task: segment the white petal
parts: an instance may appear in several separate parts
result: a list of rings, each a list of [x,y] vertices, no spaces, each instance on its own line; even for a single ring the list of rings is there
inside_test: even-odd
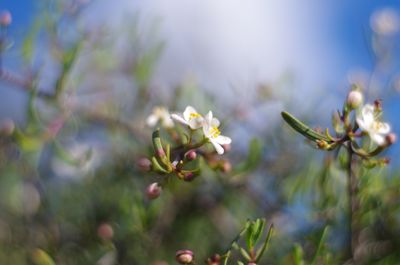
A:
[[[215,141],[219,143],[220,144],[230,144],[232,142],[231,138],[225,136],[219,135],[216,139],[215,137]]]
[[[370,134],[370,139],[371,137],[372,141],[379,145],[383,145],[385,142],[385,137],[383,135],[377,134]]]
[[[359,118],[356,119],[356,120],[359,127],[364,131],[368,130],[368,129],[363,119]]]
[[[224,148],[218,143],[214,140],[209,139],[211,140],[210,141],[213,145],[219,155],[222,155],[224,152]]]
[[[220,121],[216,118],[212,118],[211,125],[213,127],[219,127],[220,125]]]
[[[212,111],[210,111],[206,114],[205,121],[208,125],[212,126],[213,115]]]
[[[205,121],[203,124],[203,131],[204,135],[206,138],[210,138],[211,136],[211,127],[209,123],[208,125]]]
[[[369,104],[368,104],[364,106],[362,110],[362,118],[364,122],[365,126],[369,127],[373,123],[375,119],[374,114],[374,106]]]
[[[383,134],[387,134],[389,133],[391,129],[389,124],[387,123],[380,123],[379,130],[378,128],[378,133]]]
[[[183,113],[183,118],[187,121],[189,121],[191,117],[191,115],[192,113],[197,114],[198,112],[191,106],[187,106],[184,112]]]
[[[171,128],[174,127],[174,123],[172,119],[169,117],[167,117],[163,119],[163,126],[167,128]]]
[[[201,117],[198,117],[190,119],[187,123],[190,127],[192,129],[198,129],[202,127],[204,122],[203,123],[204,119]]]
[[[157,123],[159,119],[159,117],[153,114],[149,116],[148,117],[146,120],[146,124],[150,127],[154,127]]]
[[[186,120],[177,114],[173,114],[172,113],[171,118],[183,124],[188,125],[189,125]]]

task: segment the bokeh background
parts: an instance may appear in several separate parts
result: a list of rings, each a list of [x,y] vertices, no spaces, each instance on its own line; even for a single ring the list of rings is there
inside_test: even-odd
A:
[[[18,2],[7,0],[1,2],[0,8],[11,11],[13,22],[2,35],[10,47],[2,52],[2,68],[7,70],[0,82],[0,118],[4,124],[13,119],[18,132],[17,137],[2,139],[0,178],[0,262],[6,264],[29,264],[38,262],[36,256],[46,254],[58,264],[155,264],[160,261],[174,264],[174,251],[184,248],[193,249],[201,259],[223,250],[248,218],[263,217],[276,226],[276,233],[261,264],[293,264],[293,253],[301,247],[306,264],[315,251],[321,233],[327,225],[330,230],[321,264],[343,264],[346,238],[346,212],[345,177],[339,157],[313,149],[284,125],[280,116],[281,110],[288,110],[314,126],[329,127],[332,113],[341,107],[351,85],[356,84],[362,88],[368,101],[383,99],[384,117],[397,133],[400,128],[400,74],[399,70],[400,6],[397,1],[315,1],[298,2],[272,0],[166,1],[47,0]],[[161,105],[173,111],[181,111],[189,104],[204,113],[210,109],[223,121],[223,132],[233,139],[232,150],[225,156],[233,166],[232,172],[218,172],[204,167],[201,177],[190,183],[175,181],[158,200],[149,202],[142,193],[155,176],[138,170],[134,164],[140,157],[150,154],[151,130],[144,122],[154,106]],[[399,264],[399,147],[395,145],[382,155],[392,158],[390,166],[362,171],[362,236],[359,253],[360,264]],[[105,240],[101,233],[104,224],[114,232]],[[62,86],[58,100],[48,100],[46,95],[53,93]],[[33,80],[39,95],[30,94],[28,80]]]

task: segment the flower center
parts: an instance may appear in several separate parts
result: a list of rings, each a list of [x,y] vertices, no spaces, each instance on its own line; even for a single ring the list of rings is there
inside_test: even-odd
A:
[[[212,127],[209,132],[210,132],[210,137],[213,138],[217,138],[220,134],[220,130],[216,127]]]
[[[382,128],[383,126],[384,125],[380,122],[376,122],[378,121],[374,122],[373,126],[374,130],[378,130]]]
[[[201,117],[201,115],[197,113],[190,113],[189,118],[189,120],[193,120],[192,119]]]

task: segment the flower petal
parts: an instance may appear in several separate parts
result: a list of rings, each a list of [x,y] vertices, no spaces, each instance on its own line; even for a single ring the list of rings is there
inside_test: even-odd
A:
[[[224,152],[224,148],[218,143],[214,139],[210,139],[210,141],[213,145],[219,155],[222,155]]]
[[[385,137],[383,135],[379,134],[375,134],[377,133],[373,134],[370,134],[370,139],[371,137],[372,141],[379,145],[380,145],[380,146],[385,144]]]
[[[186,121],[190,121],[191,117],[191,114],[198,114],[198,112],[191,106],[187,106],[184,112],[183,113],[183,117]]]
[[[187,123],[190,127],[192,129],[198,129],[202,127],[204,122],[203,123],[204,119],[203,117],[198,117],[190,119]]]
[[[159,119],[159,117],[153,114],[151,114],[146,120],[146,124],[150,127],[154,127],[157,123]]]
[[[374,114],[374,106],[370,104],[368,104],[364,106],[362,110],[362,118],[364,122],[365,126],[370,127],[372,123],[373,123],[375,119]]]
[[[389,124],[387,123],[380,123],[378,131],[378,133],[383,134],[387,134],[389,133],[391,129]]]
[[[220,144],[230,144],[232,142],[231,138],[230,138],[226,136],[219,135],[219,136],[215,138],[215,141]]]
[[[214,127],[219,127],[220,125],[220,121],[216,118],[212,118],[211,122],[211,126]]]
[[[177,114],[173,114],[172,113],[171,118],[185,125],[189,125],[186,120]]]

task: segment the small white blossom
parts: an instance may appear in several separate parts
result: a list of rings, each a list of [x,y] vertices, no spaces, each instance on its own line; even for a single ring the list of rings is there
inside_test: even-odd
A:
[[[212,143],[218,154],[222,155],[224,153],[224,149],[222,145],[231,143],[231,139],[229,137],[223,136],[220,134],[220,130],[218,128],[220,124],[219,120],[215,118],[213,118],[213,115],[211,111],[209,111],[204,120],[203,129],[204,134],[207,139]]]
[[[151,115],[146,119],[146,123],[149,127],[153,127],[159,122],[161,122],[162,126],[166,128],[172,128],[174,125],[173,121],[169,112],[166,108],[158,106],[156,107],[154,107]]]
[[[385,137],[389,134],[391,129],[389,124],[382,122],[378,120],[375,114],[375,110],[374,106],[370,104],[366,104],[362,109],[360,114],[358,115],[356,120],[358,125],[360,129],[368,133],[373,142],[379,145],[385,144]]]
[[[203,116],[198,113],[193,107],[189,106],[188,105],[183,113],[183,117],[177,114],[172,114],[171,117],[175,120],[185,125],[189,126],[193,130],[201,128],[203,125],[204,120]]]

